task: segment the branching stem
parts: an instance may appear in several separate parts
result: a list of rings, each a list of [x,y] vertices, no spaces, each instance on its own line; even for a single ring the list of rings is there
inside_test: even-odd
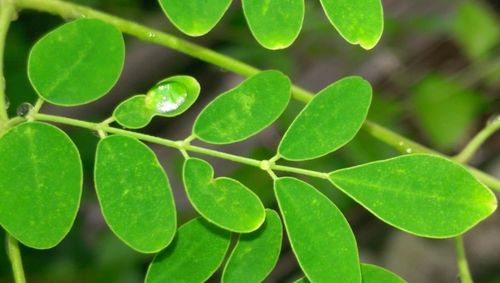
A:
[[[88,122],[70,118],[58,116],[39,113],[34,113],[29,116],[35,120],[52,122],[74,126],[89,129],[95,131],[102,131],[108,133],[121,135],[138,139],[143,141],[157,144],[172,148],[178,149],[181,153],[186,152],[194,152],[239,163],[261,168],[262,161],[255,159],[240,156],[198,146],[192,145],[183,141],[176,141],[157,137],[113,127],[99,123]],[[327,173],[288,166],[276,165],[270,163],[266,171],[271,170],[293,173],[326,179],[328,178]]]
[[[257,74],[260,70],[252,66],[230,57],[199,45],[187,41],[170,34],[115,16],[105,13],[83,6],[58,0],[9,0],[13,1],[18,9],[31,9],[58,15],[66,19],[91,18],[99,19],[115,26],[124,33],[131,35],[145,41],[155,43],[188,55],[192,57],[228,70],[237,74],[247,77]],[[439,154],[437,152],[408,139],[382,126],[367,120],[364,125],[363,129],[376,138],[401,151],[402,147],[406,147],[403,153],[428,153]],[[493,177],[472,167],[470,171],[484,183],[493,189],[500,191],[500,181]],[[293,84],[292,89],[292,94],[295,99],[304,102],[310,101],[314,97],[312,93]],[[194,148],[195,151],[200,148]]]

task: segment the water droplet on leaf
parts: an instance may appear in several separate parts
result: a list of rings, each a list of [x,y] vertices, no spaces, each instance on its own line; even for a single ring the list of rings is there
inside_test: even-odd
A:
[[[148,91],[146,98],[146,103],[147,107],[151,108],[156,112],[162,114],[174,111],[180,107],[186,100],[188,94],[186,87],[182,84],[176,82],[168,81],[159,84],[155,86],[155,87]]]
[[[157,34],[154,32],[148,32],[147,36],[149,37],[147,38],[153,38],[157,37]]]
[[[414,151],[410,148],[407,148],[406,151],[406,153],[410,154]]]
[[[23,117],[24,117],[29,114],[33,107],[30,103],[25,102],[21,104],[20,104],[16,112],[18,116]]]

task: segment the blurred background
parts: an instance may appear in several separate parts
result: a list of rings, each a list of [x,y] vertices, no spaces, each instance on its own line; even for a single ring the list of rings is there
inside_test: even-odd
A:
[[[264,69],[278,69],[288,74],[295,83],[316,92],[346,75],[362,75],[374,85],[374,99],[369,116],[374,121],[430,147],[451,155],[456,154],[491,118],[500,113],[500,1],[402,0],[383,0],[385,12],[385,30],[381,42],[370,52],[347,44],[337,33],[324,16],[318,1],[307,1],[304,28],[293,46],[283,51],[268,51],[260,47],[252,37],[244,20],[240,1],[235,1],[218,26],[206,36],[190,40]],[[91,174],[97,137],[89,131],[64,127],[77,144],[82,155],[86,175],[82,203],[75,225],[66,239],[56,248],[45,251],[21,248],[28,282],[141,282],[152,256],[138,254],[118,240],[105,225],[96,197]],[[200,81],[202,88],[200,99],[186,114],[173,119],[156,118],[143,132],[172,139],[187,138],[196,115],[214,97],[238,84],[241,77],[176,52],[126,36],[126,66],[119,82],[110,93],[101,100],[82,107],[63,108],[44,105],[42,111],[93,121],[105,120],[121,101],[135,94],[144,93],[161,79],[178,74],[192,75]],[[452,240],[434,240],[419,238],[394,229],[372,216],[326,182],[306,179],[329,196],[344,212],[357,236],[362,261],[378,264],[397,273],[410,282],[459,282]],[[29,49],[39,37],[65,21],[61,18],[31,11],[22,11],[9,32],[6,49],[6,76],[11,116],[22,102],[35,102],[36,96],[27,78],[26,66]],[[498,212],[465,235],[466,249],[475,282],[500,282],[500,214]],[[394,156],[400,153],[362,132],[339,152],[299,166],[326,171]],[[183,37],[168,21],[154,0],[72,0]],[[277,123],[259,135],[244,142],[219,148],[222,150],[263,159],[272,156],[281,136],[293,118],[304,105],[293,101],[288,110]],[[275,208],[270,179],[263,171],[229,162],[204,157],[216,167],[216,175],[236,178],[257,192],[268,207]],[[175,194],[180,224],[195,216],[180,183],[181,155],[174,151],[151,144],[167,171]],[[470,163],[500,179],[500,139],[498,134],[487,141]],[[302,274],[286,240],[279,263],[266,282],[291,282]],[[11,282],[10,266],[3,245],[0,245],[0,282]],[[210,282],[217,282],[219,273]]]

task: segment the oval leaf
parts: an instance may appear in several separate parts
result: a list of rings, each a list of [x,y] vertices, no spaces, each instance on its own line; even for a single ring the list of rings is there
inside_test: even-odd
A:
[[[205,282],[220,266],[229,247],[230,241],[230,233],[206,222],[199,217],[186,223],[180,227],[176,236],[172,244],[166,249],[157,255],[149,266],[145,281],[146,283],[183,282]]]
[[[329,20],[345,40],[352,44],[358,44],[365,49],[371,49],[377,44],[381,37],[384,25],[383,18],[383,9],[381,0],[320,0],[324,10]]]
[[[56,246],[65,236],[73,225],[79,206],[82,188],[82,166],[77,148],[66,134],[57,128],[48,124],[36,122],[28,122],[11,129],[0,138],[0,200],[0,223],[11,235],[25,245],[33,248],[46,249]]]
[[[36,43],[30,53],[28,64],[28,73],[30,81],[37,92],[44,100],[54,104],[67,106],[80,105],[93,101],[103,96],[111,89],[118,79],[123,67],[125,50],[123,37],[119,30],[112,25],[96,19],[79,19],[64,25],[47,34]]]
[[[345,283],[352,282],[361,282],[361,277],[356,240],[348,223],[340,211],[331,201],[309,184],[291,177],[286,177],[275,180],[275,191],[278,203],[292,248],[303,271],[312,282],[341,282]]]
[[[395,274],[383,268],[379,267],[375,265],[367,264],[361,264],[361,268],[363,283],[381,283],[379,282],[388,283],[405,283],[407,282]]]
[[[207,162],[200,159],[190,158],[185,161],[183,171],[183,179],[188,198],[194,207],[204,218],[220,227],[230,231],[241,233],[246,233],[251,232],[259,228],[265,220],[265,209],[258,196],[238,181],[225,177],[213,179],[214,172],[212,167]]]
[[[242,2],[244,13],[251,31],[254,36],[259,43],[266,48],[271,49],[282,49],[291,45],[297,37],[302,27],[305,10],[304,0],[243,0]]]
[[[228,283],[232,282],[236,283],[243,282],[263,282],[268,275],[272,271],[278,260],[281,248],[283,234],[281,221],[277,213],[274,210],[266,209],[266,220],[262,226],[256,231],[248,234],[244,234],[240,235],[238,242],[226,264],[222,278],[222,282]]]
[[[124,127],[132,129],[137,129],[142,128],[148,125],[154,115],[154,111],[152,109],[145,107],[145,95],[136,95],[120,103],[114,111],[113,116],[117,122]]]
[[[423,154],[416,154],[402,156],[335,171],[330,174],[330,180],[339,188],[382,220],[404,231],[421,236],[435,238],[446,238],[460,235],[493,213],[497,206],[496,198],[490,190],[478,181],[465,169],[460,165],[438,156]]]
[[[279,146],[278,152],[284,158],[290,160],[306,160],[316,158],[325,155],[338,149],[350,141],[358,132],[366,118],[371,101],[372,92],[370,84],[366,81],[359,77],[347,77],[332,84],[317,94],[307,105],[295,119],[285,134]]]
[[[280,72],[271,70],[262,72],[249,78],[235,88],[219,96],[209,104],[206,107],[200,114],[194,123],[193,133],[196,137],[206,142],[217,144],[227,144],[243,140],[251,136],[256,134],[271,124],[279,117],[286,108],[290,99],[291,91],[291,84],[289,79]]]
[[[174,236],[176,228],[176,215],[173,197],[167,176],[152,150],[136,139],[124,136],[114,135],[102,139],[97,146],[95,169],[95,184],[98,197],[105,220],[113,232],[128,245],[138,251],[146,253],[158,252],[167,246]]]
[[[200,36],[209,32],[220,20],[231,4],[231,0],[191,0],[187,1],[183,0],[159,0],[159,3],[169,20],[181,31],[191,36]]]

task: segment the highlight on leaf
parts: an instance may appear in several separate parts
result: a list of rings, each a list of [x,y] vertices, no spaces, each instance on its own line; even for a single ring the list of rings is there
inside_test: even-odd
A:
[[[49,124],[38,122],[27,122],[14,127],[0,137],[0,224],[6,231],[26,246],[38,249],[48,249],[57,245],[69,232],[74,222],[80,203],[83,179],[82,166],[79,153],[73,142],[63,131]]]
[[[270,1],[264,0],[243,0],[242,3],[244,14],[251,32],[257,41],[263,46],[268,49],[283,49],[289,47],[295,41],[299,34],[303,24],[305,9],[304,0],[274,0]]]
[[[356,241],[352,231],[347,221],[335,204],[309,184],[292,177],[284,177],[275,180],[275,193],[292,249],[303,271],[312,282],[327,282],[336,283],[361,282],[360,266]]]
[[[38,41],[31,50],[28,62],[28,75],[31,83],[40,97],[53,104],[65,106],[72,106],[85,104],[101,98],[114,86],[120,76],[124,63],[125,49],[123,37],[120,31],[112,25],[96,19],[80,19],[65,24],[50,32]]]
[[[283,112],[286,108],[289,102],[291,94],[291,83],[287,76],[278,71],[272,70],[263,71],[243,81],[240,85],[220,95],[205,107],[199,115],[196,120],[193,127],[193,135],[205,142],[216,144],[228,144],[244,140],[256,134],[264,129],[274,122]]]
[[[221,19],[229,7],[232,1],[228,0],[159,0],[158,2],[168,18],[179,30],[191,36],[200,36],[205,34],[212,30]]]
[[[360,129],[367,116],[372,97],[372,89],[369,83],[360,77],[352,76],[340,80],[332,84],[321,91],[313,98],[299,114],[292,123],[284,135],[279,145],[278,152],[280,156],[288,160],[298,161],[303,160],[313,159],[335,151],[352,140]]]
[[[242,233],[248,233],[256,230],[264,223],[266,214],[264,207],[258,196],[245,186],[236,180],[225,177],[221,177],[214,179],[214,172],[212,166],[204,160],[193,158],[185,159],[183,170],[183,180],[187,195],[191,203],[199,214],[210,222],[222,228],[233,232]]]
[[[174,236],[176,229],[176,213],[174,201],[168,178],[153,151],[137,139],[118,135],[113,135],[102,139],[97,146],[94,177],[96,190],[103,215],[109,227],[120,239],[132,248],[140,252],[147,253],[159,252],[169,244]]]
[[[120,125],[132,129],[136,129],[144,127],[148,124],[154,116],[171,117],[180,115],[189,109],[198,98],[201,88],[196,79],[190,76],[180,75],[167,78],[159,82],[148,91],[146,95],[137,95],[133,96],[119,104],[113,113],[113,116]]]
[[[352,44],[358,44],[363,48],[368,50],[373,48],[381,38],[384,26],[383,11],[381,0],[320,0],[322,6],[328,19],[346,41]]]
[[[211,224],[200,218],[195,218],[184,224],[180,227],[171,245],[154,257],[148,269],[145,281],[145,283],[186,282],[205,282],[219,267],[222,263],[230,244],[230,232],[219,228]]]
[[[420,236],[434,238],[448,238],[461,235],[494,212],[497,206],[497,200],[494,194],[468,171],[460,165],[444,158],[435,155],[423,154],[413,154],[365,164],[332,172],[329,176],[333,184],[382,220],[399,229]]]

